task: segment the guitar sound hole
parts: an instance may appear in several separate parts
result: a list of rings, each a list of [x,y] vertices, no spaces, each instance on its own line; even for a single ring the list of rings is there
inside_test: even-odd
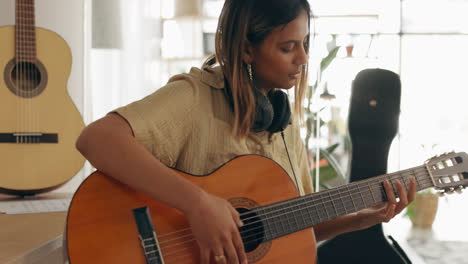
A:
[[[241,219],[244,224],[240,229],[241,236],[244,243],[244,248],[247,253],[255,250],[265,239],[265,232],[264,228],[263,223],[256,213],[256,212],[243,208],[235,208],[241,215]]]
[[[27,98],[31,98],[37,96],[43,92],[46,87],[48,79],[48,75],[46,70],[44,66],[40,60],[36,59],[32,62],[28,61],[21,61],[17,63],[16,58],[12,58],[7,65],[4,72],[4,77],[6,85],[11,92],[16,95],[20,97]]]
[[[38,69],[33,63],[29,62],[19,62],[14,68],[12,72],[12,78],[13,82],[17,88],[21,92],[31,93],[35,89],[37,88],[41,80],[41,75]]]

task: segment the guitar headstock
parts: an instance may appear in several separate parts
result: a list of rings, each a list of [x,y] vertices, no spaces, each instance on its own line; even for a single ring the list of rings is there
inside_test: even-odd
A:
[[[461,192],[462,189],[468,187],[468,155],[464,152],[454,153],[456,152],[451,152],[440,155],[434,157],[426,161],[425,165],[426,165],[433,179],[434,187],[439,190],[443,190],[443,193],[453,193],[454,191]]]

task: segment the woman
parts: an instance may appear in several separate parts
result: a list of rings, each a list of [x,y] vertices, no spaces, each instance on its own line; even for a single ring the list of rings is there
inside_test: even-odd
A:
[[[295,87],[295,102],[302,102],[306,84],[309,40],[310,7],[306,0],[226,0],[219,21],[216,39],[216,57],[208,60],[201,69],[192,68],[189,74],[176,75],[170,79],[167,85],[145,98],[116,110],[85,128],[77,142],[77,148],[97,169],[181,211],[187,218],[200,249],[200,263],[207,264],[212,256],[218,263],[248,263],[238,229],[242,224],[238,213],[227,201],[209,193],[183,178],[167,167],[172,167],[192,174],[203,175],[207,174],[236,156],[244,154],[258,154],[271,158],[282,166],[288,173],[301,194],[312,193],[312,186],[308,171],[305,148],[299,136],[298,123],[301,105],[296,104],[292,115],[286,94],[280,90]],[[384,183],[390,202],[342,217],[314,226],[316,240],[324,240],[346,232],[363,229],[379,223],[388,221],[401,211],[414,199],[415,184],[412,178],[408,193],[400,182],[394,182],[400,199],[398,203],[388,182]],[[214,68],[215,60],[220,64]]]

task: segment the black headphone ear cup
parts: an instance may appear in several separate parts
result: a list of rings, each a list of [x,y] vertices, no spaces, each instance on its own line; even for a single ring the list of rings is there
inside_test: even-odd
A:
[[[291,118],[291,111],[289,102],[287,94],[279,90],[272,90],[268,95],[269,100],[273,108],[273,119],[270,126],[267,130],[271,133],[274,133],[282,131],[289,125]]]
[[[253,89],[256,103],[254,121],[251,129],[255,132],[259,132],[267,130],[267,128],[271,126],[273,120],[274,114],[274,110],[272,105],[269,100],[263,93],[256,89]]]

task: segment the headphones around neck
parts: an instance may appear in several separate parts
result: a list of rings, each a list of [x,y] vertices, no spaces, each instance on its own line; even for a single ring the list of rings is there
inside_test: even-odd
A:
[[[257,133],[263,131],[267,131],[271,133],[276,133],[284,130],[291,122],[291,109],[287,94],[280,90],[272,90],[266,95],[257,89],[253,88],[256,103],[254,121],[251,130]],[[225,93],[232,110],[234,109],[234,104],[231,89],[225,77]]]

